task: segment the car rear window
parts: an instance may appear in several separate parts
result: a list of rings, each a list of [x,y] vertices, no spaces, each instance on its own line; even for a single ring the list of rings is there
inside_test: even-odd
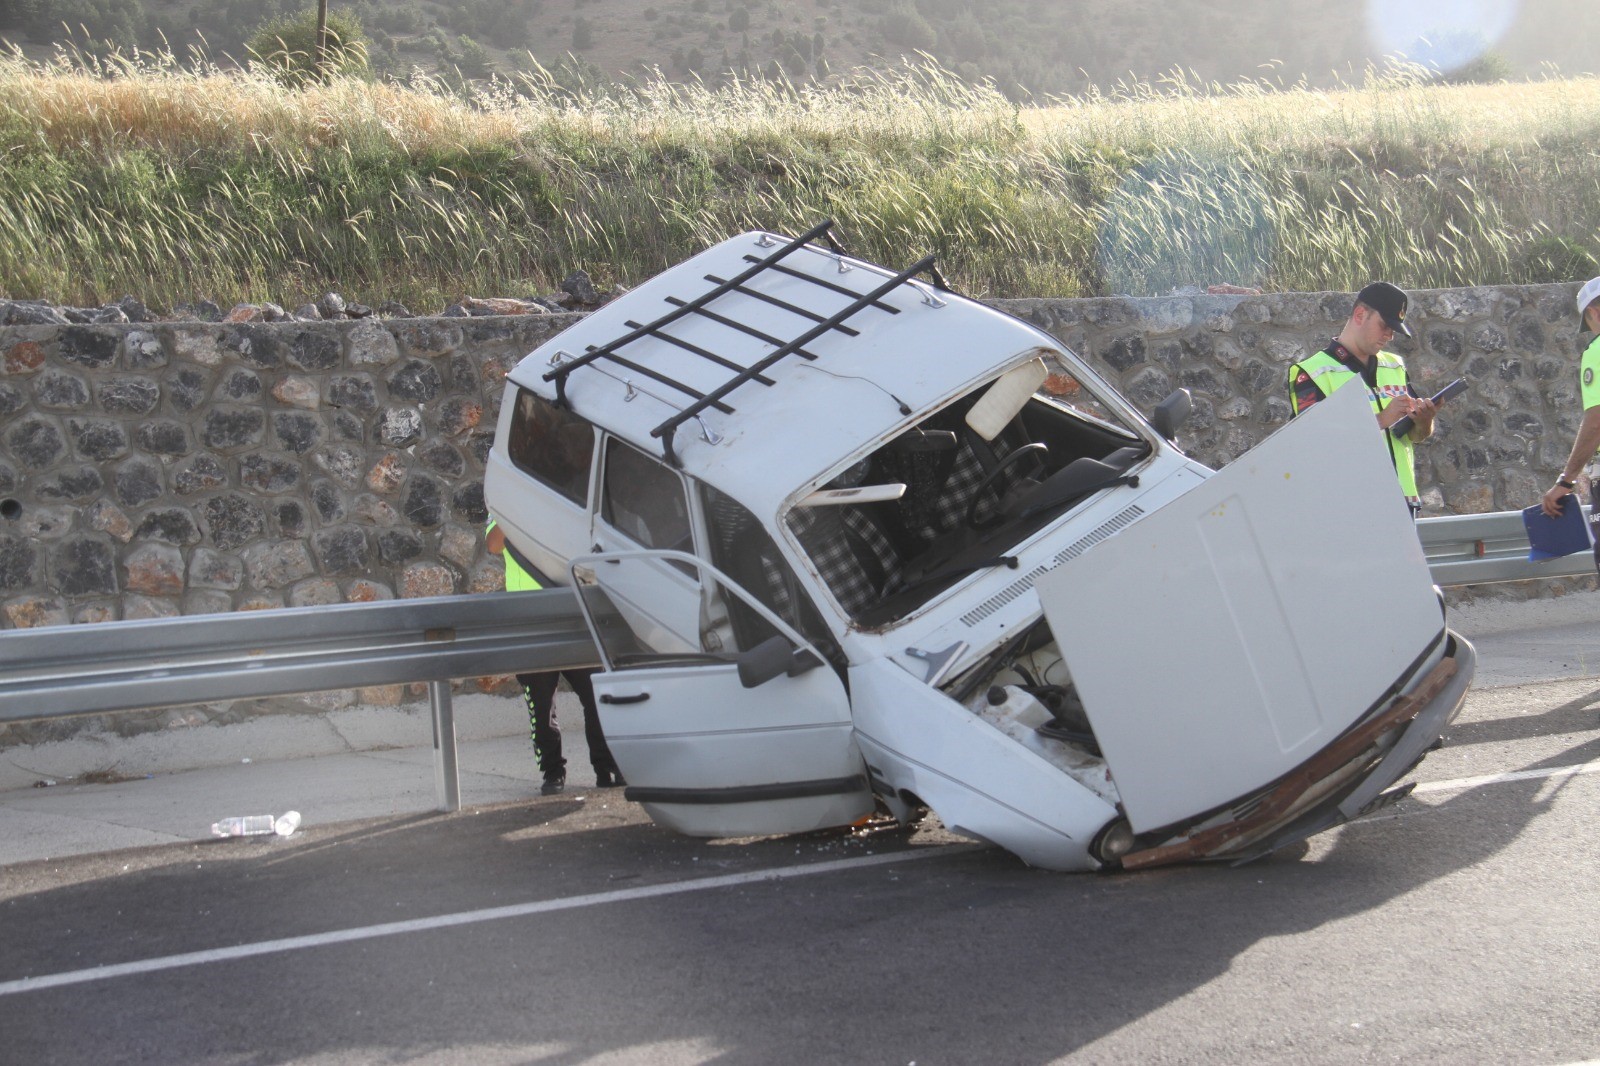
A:
[[[508,440],[508,454],[517,467],[576,503],[586,506],[595,435],[594,426],[570,411],[561,409],[524,388],[518,394]]]

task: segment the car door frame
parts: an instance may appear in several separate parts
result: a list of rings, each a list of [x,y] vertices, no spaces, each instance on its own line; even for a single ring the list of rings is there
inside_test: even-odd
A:
[[[798,832],[851,823],[873,812],[875,805],[844,682],[811,641],[713,564],[683,552],[656,550],[593,553],[573,560],[569,570],[583,616],[600,652],[602,668],[592,677],[601,719],[613,755],[629,783],[625,798],[642,803],[655,821],[691,836],[738,836]],[[782,673],[750,688],[740,684],[737,660],[696,651],[657,666],[619,666],[583,589],[599,583],[609,566],[631,559],[683,563],[696,569],[697,596],[704,597],[708,579],[758,614],[801,655],[810,655],[815,665]]]
[[[589,506],[590,554],[619,554],[639,552],[665,553],[675,550],[644,544],[625,530],[611,523],[604,515],[609,473],[608,459],[613,445],[626,447],[674,479],[683,500],[691,549],[696,547],[704,539],[698,521],[696,493],[692,491],[691,479],[621,436],[604,431],[600,436],[595,460]],[[695,581],[669,561],[658,567],[650,577],[655,588],[643,587],[629,601],[665,588],[675,592],[685,591]],[[699,562],[691,550],[679,554]],[[683,627],[692,633],[698,632],[698,625]]]

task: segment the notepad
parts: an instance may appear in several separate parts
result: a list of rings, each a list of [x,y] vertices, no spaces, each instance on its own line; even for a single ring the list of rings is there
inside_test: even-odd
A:
[[[1523,510],[1522,514],[1530,545],[1528,561],[1540,561],[1564,556],[1593,549],[1593,539],[1589,525],[1577,496],[1570,494],[1561,498],[1562,514],[1556,519],[1543,514],[1541,506],[1535,505]]]

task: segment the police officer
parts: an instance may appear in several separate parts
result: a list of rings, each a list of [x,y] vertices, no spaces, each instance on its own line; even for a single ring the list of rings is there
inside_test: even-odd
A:
[[[571,669],[563,671],[516,675],[530,713],[530,727],[537,761],[543,776],[541,795],[554,795],[564,790],[566,776],[560,730],[554,716],[554,696],[560,678],[564,675],[579,700],[584,714],[586,739],[597,785],[604,788],[622,786],[625,782],[614,761],[603,733],[591,682],[592,669]],[[492,517],[485,532],[488,551],[503,555],[506,591],[538,590],[546,583],[535,567],[516,551]]]
[[[1577,295],[1576,304],[1583,328],[1595,334],[1581,355],[1579,371],[1581,401],[1584,411],[1570,454],[1557,481],[1541,498],[1542,511],[1553,518],[1560,514],[1561,498],[1574,493],[1579,475],[1600,449],[1600,276],[1585,282]],[[1589,481],[1591,501],[1596,507],[1591,516],[1600,511],[1600,486],[1591,474]],[[1595,550],[1597,569],[1600,569],[1600,543]]]
[[[1414,336],[1405,321],[1409,300],[1406,293],[1391,283],[1379,281],[1369,284],[1358,293],[1354,309],[1340,333],[1324,349],[1288,368],[1288,387],[1293,414],[1299,414],[1350,382],[1360,380],[1364,386],[1413,518],[1421,511],[1414,466],[1414,444],[1432,435],[1436,409],[1430,398],[1418,397],[1410,385],[1401,356],[1382,350],[1397,333]],[[1414,428],[1399,438],[1388,431],[1395,422],[1409,414]]]

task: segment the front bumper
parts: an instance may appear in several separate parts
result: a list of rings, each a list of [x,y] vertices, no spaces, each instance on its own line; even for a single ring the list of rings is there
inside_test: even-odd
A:
[[[1475,670],[1476,653],[1469,641],[1447,630],[1445,654],[1412,691],[1361,722],[1312,759],[1262,793],[1235,807],[1228,821],[1206,823],[1183,836],[1129,852],[1120,861],[1123,869],[1138,869],[1184,861],[1217,861],[1246,862],[1404,798],[1412,786],[1387,791],[1439,744],[1442,733],[1460,711]]]

